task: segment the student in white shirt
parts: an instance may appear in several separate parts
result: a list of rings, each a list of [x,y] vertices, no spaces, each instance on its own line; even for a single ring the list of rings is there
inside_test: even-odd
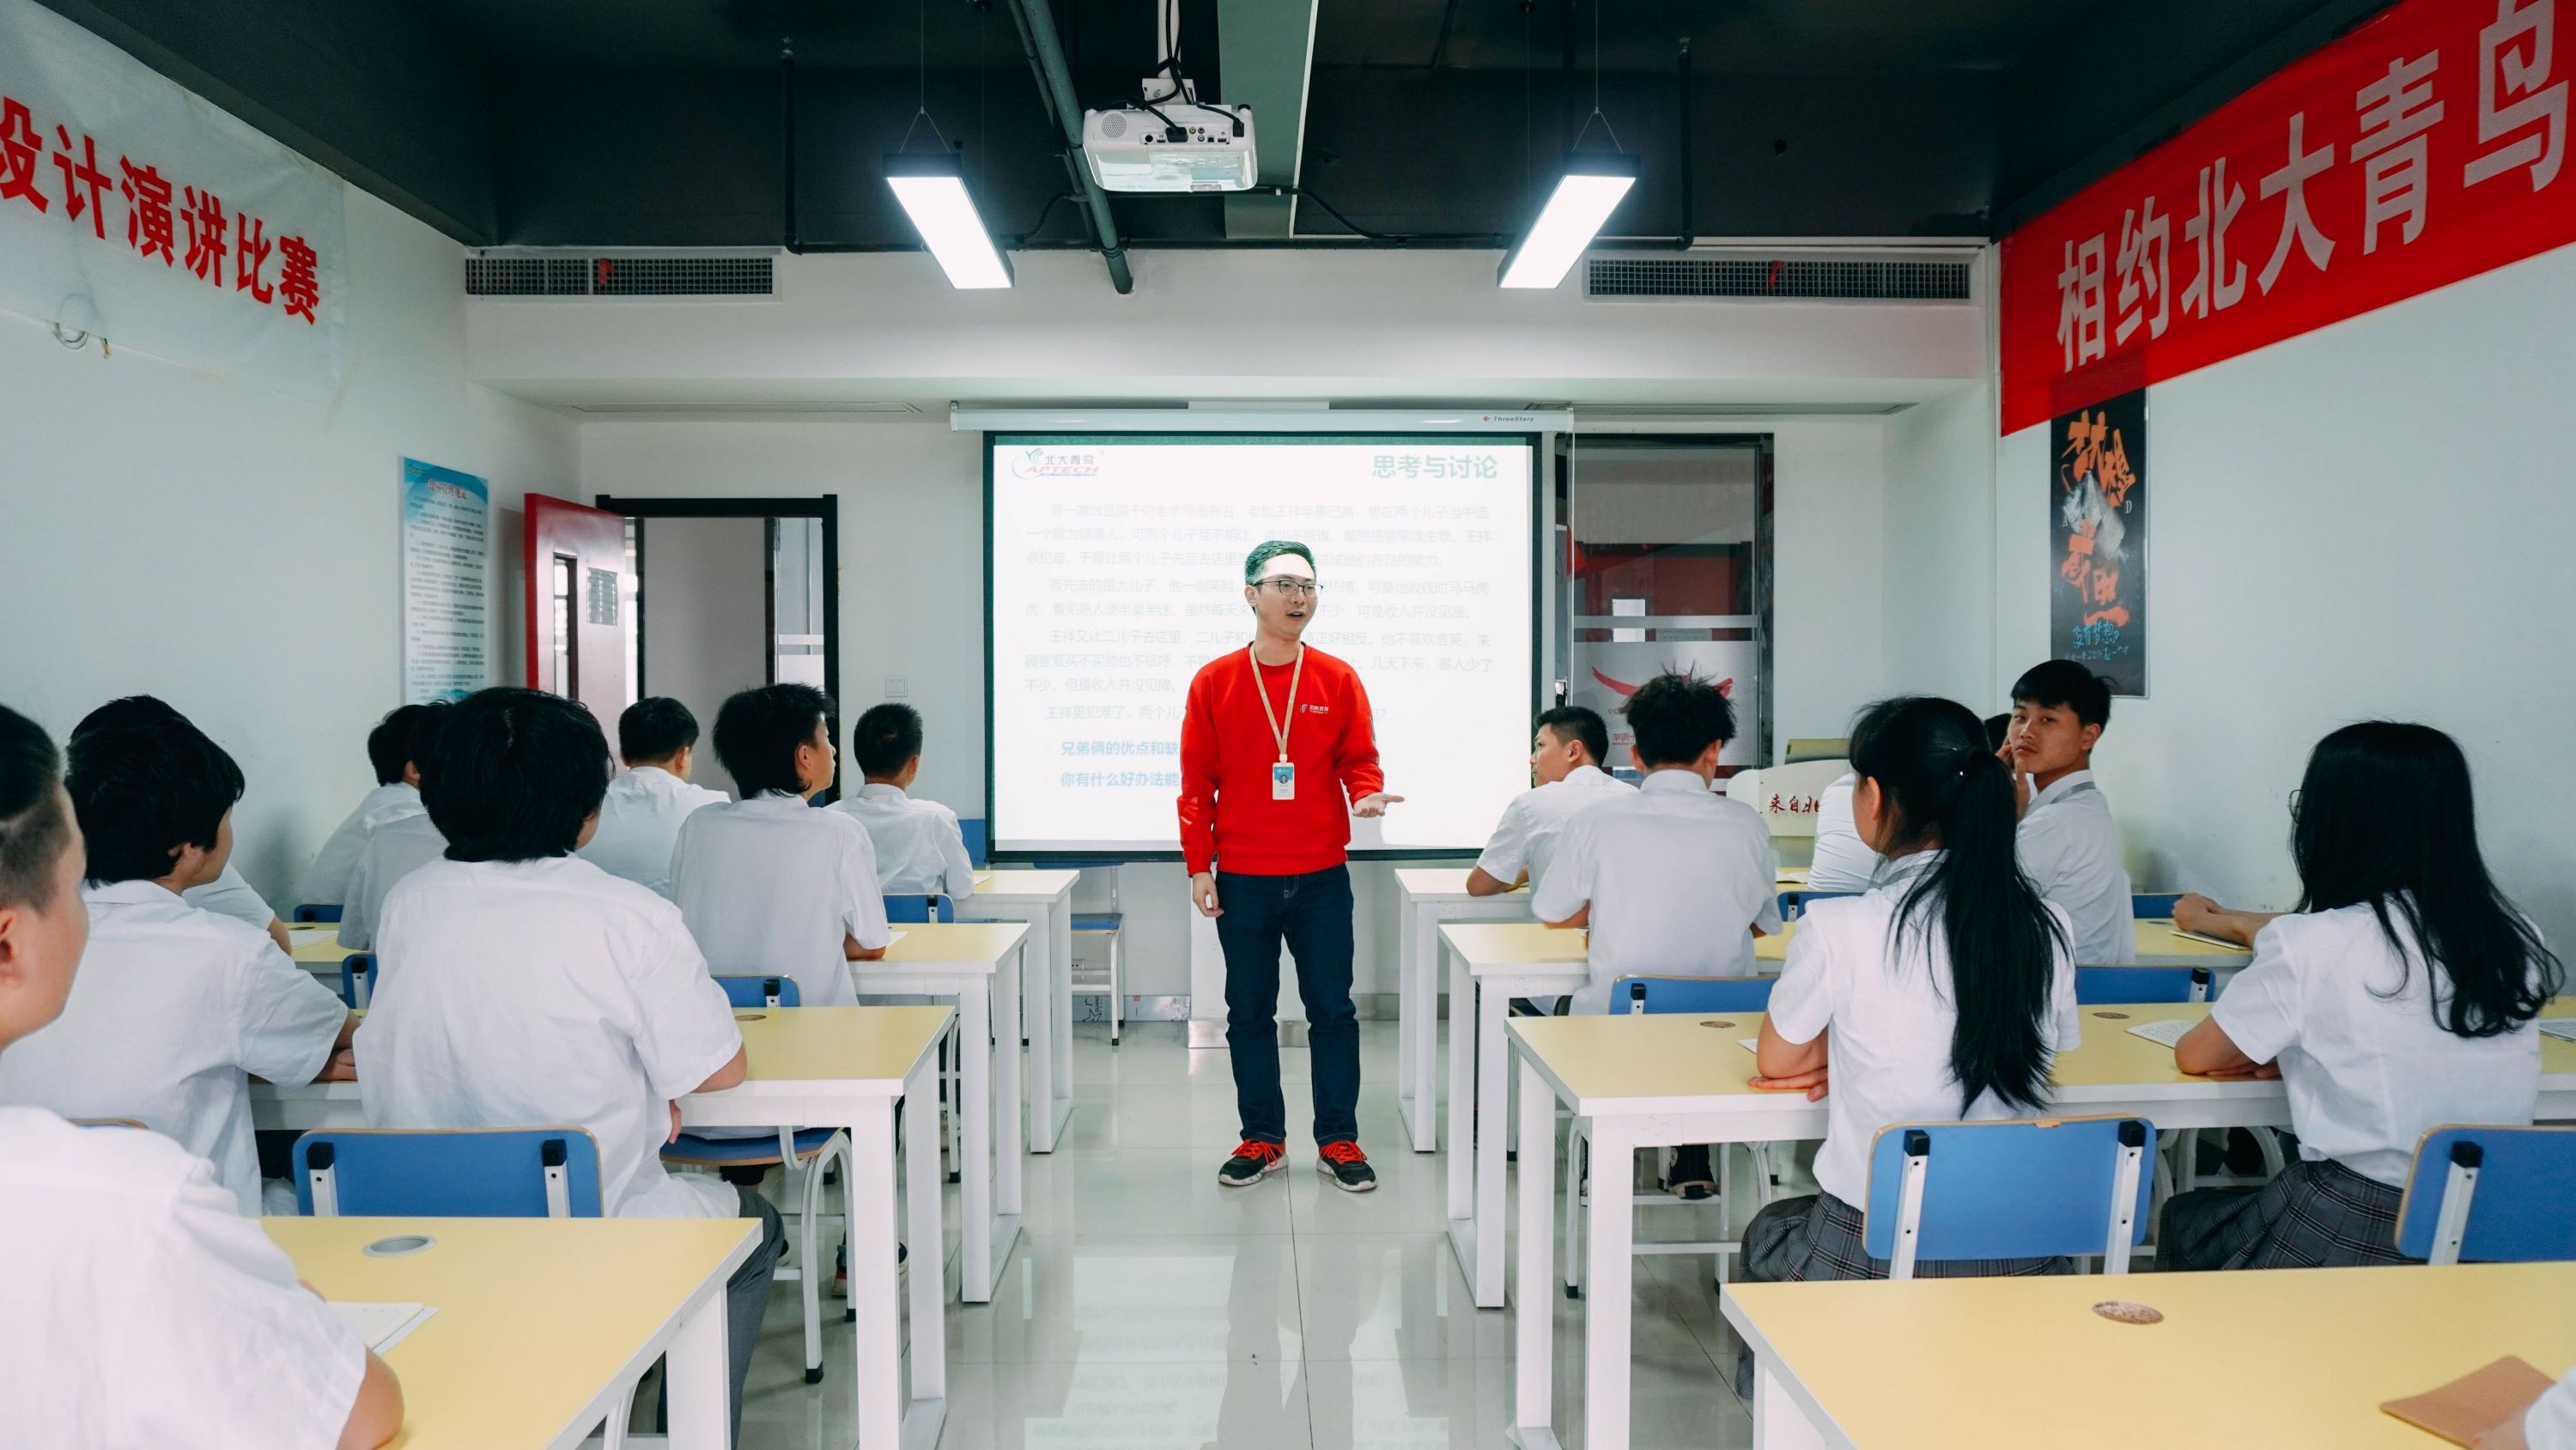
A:
[[[1859,838],[1854,815],[1853,798],[1858,779],[1856,773],[1848,772],[1828,784],[1819,797],[1812,858],[1806,890],[1823,893],[1859,893],[1869,889],[1885,862]]]
[[[351,875],[336,938],[339,945],[354,952],[373,952],[382,946],[380,926],[383,904],[392,888],[417,868],[441,857],[449,844],[427,812],[389,820],[369,835]]]
[[[346,1050],[356,1020],[337,995],[243,923],[188,906],[180,893],[217,875],[232,848],[230,814],[244,780],[231,756],[175,712],[151,723],[95,728],[73,737],[68,785],[87,844],[90,936],[80,979],[60,1017],[22,1042],[0,1064],[0,1103],[48,1108],[71,1118],[133,1118],[214,1164],[217,1179],[247,1215],[261,1212],[262,1198],[246,1074],[290,1084],[350,1078]]]
[[[386,972],[356,1043],[369,1125],[398,1128],[482,1128],[571,1123],[597,1140],[605,1212],[618,1217],[748,1217],[762,1223],[762,1243],[728,1282],[728,1329],[736,1431],[743,1383],[783,1238],[778,1213],[753,1191],[663,1168],[659,1151],[679,1130],[679,1097],[736,1086],[746,1074],[745,1050],[725,997],[670,902],[572,855],[594,826],[611,768],[605,737],[585,706],[535,689],[489,688],[453,709],[422,791],[428,812],[449,840],[448,857],[408,874],[385,899]]]
[[[190,887],[183,895],[189,906],[237,919],[269,936],[283,950],[290,950],[289,932],[266,900],[227,862],[215,879]],[[157,697],[141,695],[114,699],[89,713],[73,728],[73,740],[90,731],[113,726],[148,726],[186,718]]]
[[[2021,868],[2073,922],[2075,959],[2083,965],[2129,965],[2136,960],[2131,882],[2123,863],[2118,833],[2107,802],[2091,774],[2091,755],[2108,722],[2112,700],[2108,683],[2075,661],[2051,660],[2032,667],[2014,684],[2012,722],[2002,753],[2007,765],[2029,778],[2030,795],[2022,813],[2018,837]]]
[[[2256,954],[2174,1052],[2180,1071],[2216,1076],[2273,1075],[2284,1081],[2301,1158],[2261,1190],[2200,1190],[2167,1201],[2158,1268],[2320,1267],[2400,1263],[2393,1236],[2402,1189],[2422,1134],[2441,1124],[2529,1124],[2536,1110],[2542,1049],[2532,1018],[2565,985],[2565,970],[2534,927],[2493,885],[2478,850],[2467,761],[2449,736],[2428,726],[2374,720],[2337,729],[2316,746],[2293,804],[2292,853],[2303,891],[2297,912],[2277,915],[2227,910],[2195,895],[2177,905],[2177,923],[2246,942]]]
[[[881,891],[892,896],[943,895],[960,902],[974,894],[974,867],[955,811],[942,802],[912,799],[907,793],[919,771],[924,740],[922,717],[909,705],[887,701],[864,712],[851,731],[852,752],[865,780],[859,791],[830,807],[858,819],[871,839]]]
[[[1608,729],[1600,714],[1586,707],[1570,705],[1544,711],[1535,719],[1530,764],[1532,788],[1510,803],[1467,879],[1467,892],[1478,897],[1503,894],[1526,882],[1534,886],[1545,876],[1565,827],[1575,814],[1601,799],[1633,795],[1634,787],[1609,775],[1603,765],[1609,749]]]
[[[2080,1042],[2066,916],[2016,868],[2013,784],[1971,712],[1953,701],[1913,696],[1874,704],[1852,731],[1856,819],[1862,839],[1888,859],[1876,885],[1861,897],[1816,903],[1802,915],[1758,1039],[1756,1088],[1805,1091],[1829,1104],[1828,1132],[1813,1166],[1820,1194],[1774,1202],[1747,1226],[1741,1278],[1751,1281],[1884,1278],[1888,1262],[1868,1256],[1862,1235],[1873,1138],[1898,1123],[1997,1119],[2045,1112],[2052,1057]],[[1927,1262],[1916,1270],[1928,1278],[2066,1271],[2061,1259]]]
[[[721,706],[713,734],[718,757],[744,794],[743,800],[698,809],[682,825],[672,864],[674,896],[695,939],[718,973],[779,973],[796,978],[805,1006],[848,1006],[857,1001],[849,962],[878,960],[892,943],[870,835],[854,818],[836,811],[811,809],[809,800],[833,782],[836,758],[827,696],[808,685],[779,684],[737,693]]]
[[[1626,975],[1748,977],[1757,972],[1752,937],[1781,930],[1768,825],[1751,808],[1711,790],[1720,752],[1735,733],[1731,703],[1716,685],[1684,675],[1663,674],[1641,685],[1622,708],[1635,737],[1632,756],[1645,778],[1637,791],[1604,795],[1572,818],[1530,902],[1534,916],[1553,927],[1590,927],[1590,982],[1573,998],[1572,1011],[1607,1012],[1614,981]],[[1696,1200],[1716,1191],[1705,1146],[1678,1150],[1667,1186],[1677,1195]]]
[[[76,1127],[45,1108],[0,1109],[0,1445],[87,1450],[170,1444],[236,1450],[374,1450],[401,1428],[399,1382],[320,1299],[299,1286],[292,1263],[213,1180],[206,1164],[155,1133]],[[0,707],[0,1067],[62,1011],[78,977],[87,931],[83,844],[49,739],[28,719]]]
[[[602,869],[669,898],[671,862],[679,829],[688,815],[701,807],[726,802],[725,794],[691,784],[690,777],[700,727],[683,702],[666,697],[647,697],[626,708],[619,719],[619,749],[627,770],[609,783],[596,831],[578,854]]]
[[[446,703],[402,705],[385,715],[367,735],[367,752],[377,783],[319,849],[299,888],[302,903],[341,904],[366,842],[377,828],[395,819],[421,815],[418,765],[435,741],[436,722]]]

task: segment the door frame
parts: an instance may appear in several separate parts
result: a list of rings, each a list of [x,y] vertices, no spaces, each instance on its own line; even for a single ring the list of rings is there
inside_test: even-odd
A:
[[[602,494],[595,496],[595,507],[636,519],[671,518],[749,518],[754,519],[803,518],[820,520],[822,536],[822,563],[825,604],[823,621],[825,690],[837,712],[843,703],[841,691],[838,496],[831,493],[801,497],[640,497]],[[649,550],[650,530],[644,530],[639,539],[636,613],[639,656],[637,689],[640,699],[643,687],[642,639],[649,594],[643,577],[644,554]],[[821,798],[827,802],[840,796],[840,778],[837,762],[834,784]],[[774,580],[764,607],[773,612],[772,631],[774,636]],[[764,550],[765,579],[774,565]],[[837,736],[843,721],[836,715],[831,724]],[[774,638],[766,643],[774,652]]]

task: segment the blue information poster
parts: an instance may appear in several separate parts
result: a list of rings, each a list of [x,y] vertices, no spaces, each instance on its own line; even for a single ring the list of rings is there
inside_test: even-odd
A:
[[[479,477],[406,458],[402,463],[401,544],[403,701],[409,703],[459,700],[490,683],[488,597],[489,502],[487,484]]]

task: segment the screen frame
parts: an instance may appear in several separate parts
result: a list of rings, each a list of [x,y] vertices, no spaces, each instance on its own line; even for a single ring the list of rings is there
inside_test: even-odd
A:
[[[1351,433],[1206,431],[1186,433],[1166,429],[1150,431],[979,432],[983,486],[984,712],[984,806],[989,863],[1063,867],[1097,866],[1184,861],[1177,843],[1170,849],[1113,849],[1105,851],[1006,849],[999,845],[995,768],[994,542],[995,536],[993,460],[999,445],[1074,446],[1089,443],[1132,445],[1203,445],[1218,441],[1264,445],[1373,445],[1412,446],[1445,442],[1486,445],[1517,441],[1528,449],[1529,616],[1527,696],[1533,716],[1542,709],[1545,539],[1543,504],[1549,466],[1542,432],[1360,431]],[[1347,858],[1358,861],[1460,861],[1478,858],[1480,846],[1352,849]]]

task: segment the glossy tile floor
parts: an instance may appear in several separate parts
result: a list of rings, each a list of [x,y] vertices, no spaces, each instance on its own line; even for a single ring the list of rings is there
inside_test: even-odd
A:
[[[1508,1415],[1511,1338],[1505,1311],[1472,1309],[1446,1241],[1444,1158],[1403,1147],[1393,1100],[1394,1024],[1363,1023],[1362,1139],[1382,1182],[1375,1194],[1344,1195],[1317,1173],[1305,1123],[1306,1053],[1283,1051],[1293,1128],[1289,1169],[1251,1189],[1220,1189],[1214,1171],[1238,1138],[1227,1053],[1186,1049],[1180,1023],[1132,1024],[1114,1053],[1099,1026],[1077,1027],[1075,1113],[1057,1153],[1028,1158],[1025,1230],[993,1304],[955,1303],[954,1189],[949,1205],[948,1419],[941,1445],[956,1450],[1280,1450],[1284,1447],[1502,1447]],[[1702,1449],[1750,1444],[1750,1417],[1727,1386],[1734,1346],[1715,1310],[1707,1256],[1641,1257],[1634,1300],[1634,1445]],[[748,1450],[843,1450],[848,1421],[847,1329],[827,1313],[825,1382],[804,1385],[794,1285],[781,1285],[771,1305],[749,1391],[742,1442]],[[1580,1445],[1581,1305],[1558,1298],[1558,1424]],[[1697,1212],[1644,1213],[1640,1236],[1686,1237]]]

